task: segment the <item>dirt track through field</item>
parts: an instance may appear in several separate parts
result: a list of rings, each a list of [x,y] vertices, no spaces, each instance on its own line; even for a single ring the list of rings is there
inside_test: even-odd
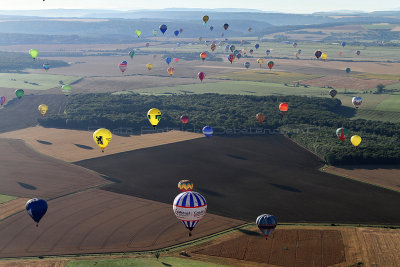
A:
[[[0,220],[2,220],[7,217],[17,212],[21,211],[25,209],[25,205],[28,200],[27,198],[19,198],[3,203],[0,204]]]
[[[37,126],[16,131],[0,134],[0,138],[5,138],[22,139],[31,147],[41,153],[69,162],[73,162],[93,158],[144,148],[189,140],[204,137],[202,134],[178,131],[172,131],[161,133],[134,135],[128,137],[120,136],[114,134],[110,145],[106,148],[103,154],[100,149],[93,140],[93,131],[84,131],[48,128]]]
[[[177,220],[173,213],[171,205],[105,191],[98,189],[92,189],[87,191],[66,196],[49,201],[49,209],[37,228],[33,222],[26,213],[19,213],[0,222],[0,257],[12,257],[46,255],[75,254],[90,253],[136,251],[151,250],[188,241],[242,224],[242,221],[227,218],[210,214],[206,215],[199,223],[193,232],[193,236],[189,238],[187,230],[181,222]]]
[[[29,198],[38,197],[46,199],[52,198],[84,189],[105,184],[108,182],[95,173],[86,169],[55,159],[40,154],[26,146],[22,140],[0,139],[0,162],[2,162],[2,170],[0,173],[0,193],[3,194]]]

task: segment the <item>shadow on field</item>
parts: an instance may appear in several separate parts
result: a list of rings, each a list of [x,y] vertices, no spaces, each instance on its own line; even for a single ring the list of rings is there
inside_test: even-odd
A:
[[[224,195],[212,190],[203,188],[202,187],[198,187],[196,188],[198,189],[194,188],[201,193],[205,193],[205,194],[217,197],[223,197]]]
[[[36,190],[37,188],[35,186],[20,182],[17,182],[20,186],[26,189],[31,190]]]
[[[227,156],[235,159],[243,160],[247,160],[247,158],[235,155],[227,154]]]
[[[47,141],[41,140],[36,140],[37,142],[43,144],[48,145],[52,145],[52,143]]]
[[[93,150],[95,148],[92,147],[80,144],[73,144],[76,146],[83,149],[89,150]]]
[[[172,265],[164,262],[160,262],[165,266],[172,266]]]
[[[282,190],[290,191],[291,192],[295,192],[297,193],[302,192],[302,191],[293,187],[277,184],[271,183],[269,183],[273,186]]]
[[[243,233],[247,235],[256,236],[260,236],[260,233],[256,232],[257,231],[252,231],[244,229],[238,229],[238,231]]]
[[[355,116],[356,114],[356,109],[354,108],[341,105],[340,107],[334,110],[330,110],[335,113],[343,116],[347,118],[351,118]]]

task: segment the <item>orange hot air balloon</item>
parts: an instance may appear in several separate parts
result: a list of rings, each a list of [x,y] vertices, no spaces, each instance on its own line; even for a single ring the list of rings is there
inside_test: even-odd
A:
[[[265,115],[262,113],[258,113],[257,115],[256,113],[256,118],[259,123],[262,123],[265,119]]]
[[[202,60],[204,62],[207,56],[208,55],[204,52],[200,54],[200,57]]]
[[[283,115],[284,116],[288,110],[289,107],[287,103],[284,102],[279,105],[279,109]]]
[[[173,67],[169,67],[167,70],[171,77],[174,73],[175,71],[175,69]]]

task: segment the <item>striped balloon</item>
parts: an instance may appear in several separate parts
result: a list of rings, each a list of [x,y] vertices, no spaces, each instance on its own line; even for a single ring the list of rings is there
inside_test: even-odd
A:
[[[256,223],[258,227],[262,233],[266,238],[267,239],[269,235],[273,232],[276,227],[277,223],[277,220],[275,216],[267,214],[263,214],[259,216],[258,216],[256,220]]]
[[[194,229],[195,225],[205,216],[207,208],[207,204],[205,198],[199,193],[192,191],[187,191],[181,193],[175,197],[173,204],[173,210],[175,215],[185,226],[190,232]],[[191,236],[191,233],[188,234]]]
[[[4,105],[5,101],[6,101],[6,97],[4,96],[0,96],[0,104],[1,106]]]
[[[188,191],[192,191],[194,186],[192,182],[189,180],[183,180],[179,181],[178,185],[178,189],[182,192]]]

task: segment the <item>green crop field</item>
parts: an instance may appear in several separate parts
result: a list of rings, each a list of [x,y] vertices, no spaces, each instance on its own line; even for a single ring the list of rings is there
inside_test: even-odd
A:
[[[16,199],[17,197],[5,195],[1,195],[0,193],[0,204],[3,203]]]
[[[29,90],[29,89],[34,90],[45,90],[56,87],[61,87],[62,83],[65,84],[69,84],[80,79],[80,77],[72,76],[57,75],[45,74],[27,74],[5,73],[0,73],[0,87],[9,88]]]
[[[262,69],[258,70],[247,70],[212,76],[209,78],[222,79],[241,81],[253,81],[257,82],[278,83],[290,83],[298,81],[305,80],[322,77],[323,75],[310,74],[306,74],[286,72],[281,72],[273,71]]]
[[[376,110],[383,111],[387,111],[400,112],[400,95],[390,95],[390,96],[376,106]]]
[[[192,267],[204,267],[229,266],[218,264],[208,263],[200,261],[186,259],[175,257],[160,257],[158,261],[156,258],[136,258],[114,259],[92,260],[79,260],[68,262],[66,266],[69,267],[83,267],[90,266],[107,267],[111,266],[115,267],[136,266],[161,266]]]
[[[381,121],[397,123],[400,122],[400,112],[382,111],[376,110],[361,109],[357,110],[356,115],[351,119],[364,119],[368,120]]]

